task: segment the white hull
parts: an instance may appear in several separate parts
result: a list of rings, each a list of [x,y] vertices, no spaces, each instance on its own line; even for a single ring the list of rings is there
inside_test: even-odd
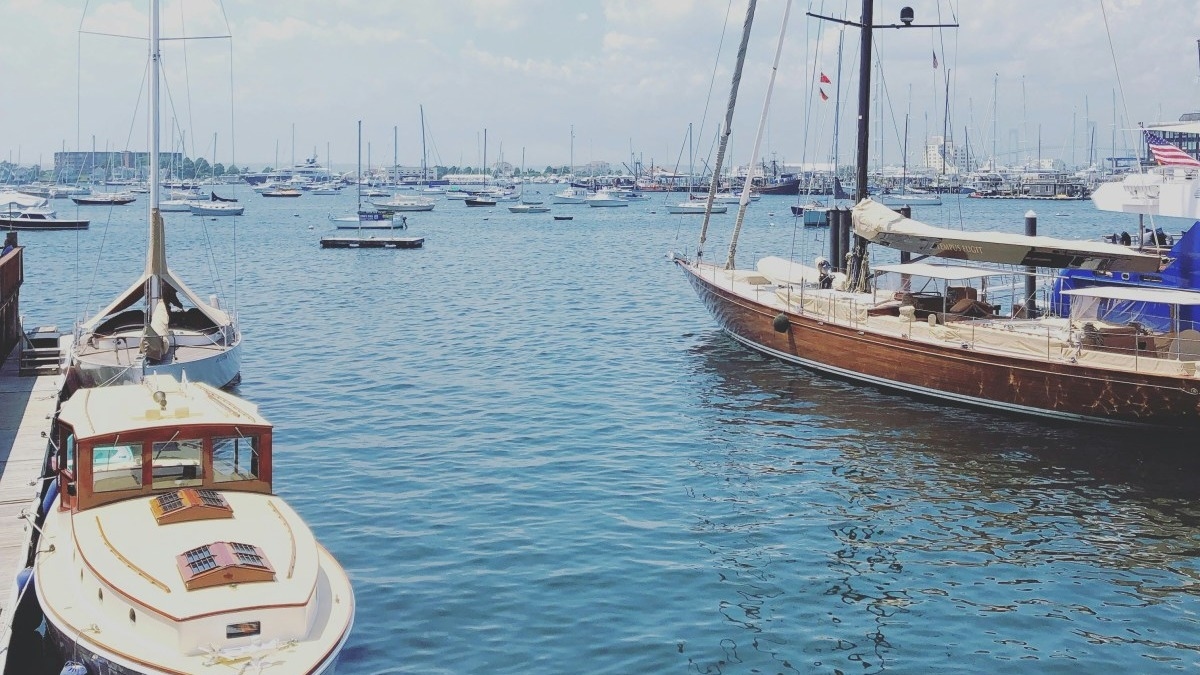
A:
[[[701,201],[695,202],[685,202],[680,204],[668,206],[668,213],[673,214],[704,214],[706,210],[705,202]],[[711,213],[727,213],[728,206],[714,203]]]
[[[244,206],[238,205],[216,205],[215,203],[202,205],[196,204],[192,204],[190,208],[192,215],[209,216],[239,216],[244,214]]]
[[[231,385],[240,378],[241,336],[231,325],[226,330],[234,334],[227,346],[221,346],[225,339],[219,334],[205,334],[192,331],[171,331],[171,341],[173,348],[164,362],[149,364],[139,350],[140,326],[136,329],[96,339],[94,348],[85,339],[65,351],[69,376],[77,378],[82,387],[91,387],[140,382],[148,375],[168,375],[178,380],[184,377],[191,382],[203,382],[219,388]]]

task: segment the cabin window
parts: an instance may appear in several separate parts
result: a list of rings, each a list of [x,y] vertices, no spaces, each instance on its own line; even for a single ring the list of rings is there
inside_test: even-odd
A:
[[[64,456],[65,462],[62,468],[69,473],[72,477],[75,476],[76,468],[75,459],[76,447],[75,436],[70,433],[65,440]]]
[[[153,443],[152,459],[153,481],[152,487],[156,489],[177,487],[198,486],[203,483],[203,439],[188,439]]]
[[[256,636],[261,634],[261,624],[258,620],[251,622],[245,622],[234,624],[228,624],[226,628],[226,638],[229,639],[252,636]]]
[[[138,443],[120,443],[94,446],[92,450],[92,473],[93,481],[92,490],[96,493],[123,490],[138,489],[142,488],[142,445]]]
[[[246,480],[253,480],[259,478],[259,467],[258,440],[256,436],[245,437],[213,438],[213,482],[222,482]]]

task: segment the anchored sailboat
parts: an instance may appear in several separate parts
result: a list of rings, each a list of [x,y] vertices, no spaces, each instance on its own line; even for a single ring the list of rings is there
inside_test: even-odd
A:
[[[160,55],[156,44],[150,55],[152,74],[149,91],[150,165],[149,243],[145,271],[138,279],[106,307],[62,339],[68,343],[63,351],[68,388],[97,386],[142,381],[146,376],[158,374],[223,387],[236,383],[240,377],[241,353],[241,335],[234,315],[222,308],[215,295],[206,303],[172,272],[167,264],[165,231],[160,206]],[[152,30],[157,37],[157,24]]]

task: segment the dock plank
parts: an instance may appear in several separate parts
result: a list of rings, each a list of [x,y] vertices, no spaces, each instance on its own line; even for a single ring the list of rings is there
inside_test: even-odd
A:
[[[43,434],[49,432],[51,419],[55,411],[61,380],[59,375],[19,376],[18,356],[15,349],[0,368],[0,673],[4,670],[11,636],[12,611],[17,599],[15,581],[17,574],[25,565],[31,525],[22,513],[36,513],[40,486],[38,479],[44,463],[47,441]]]

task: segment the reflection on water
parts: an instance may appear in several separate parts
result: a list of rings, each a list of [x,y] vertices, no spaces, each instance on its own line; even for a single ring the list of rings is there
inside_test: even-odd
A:
[[[1176,447],[1156,447],[1156,435],[1060,424],[926,402],[816,375],[750,352],[713,330],[697,337],[695,367],[708,385],[697,397],[710,414],[707,431],[712,450],[696,464],[697,535],[724,590],[719,608],[729,626],[709,660],[688,660],[695,672],[813,671],[883,672],[969,671],[1005,662],[1043,669],[1117,664],[1138,671],[1163,665],[1185,666],[1200,661],[1200,639],[1195,638],[1200,540],[1195,460]]]

